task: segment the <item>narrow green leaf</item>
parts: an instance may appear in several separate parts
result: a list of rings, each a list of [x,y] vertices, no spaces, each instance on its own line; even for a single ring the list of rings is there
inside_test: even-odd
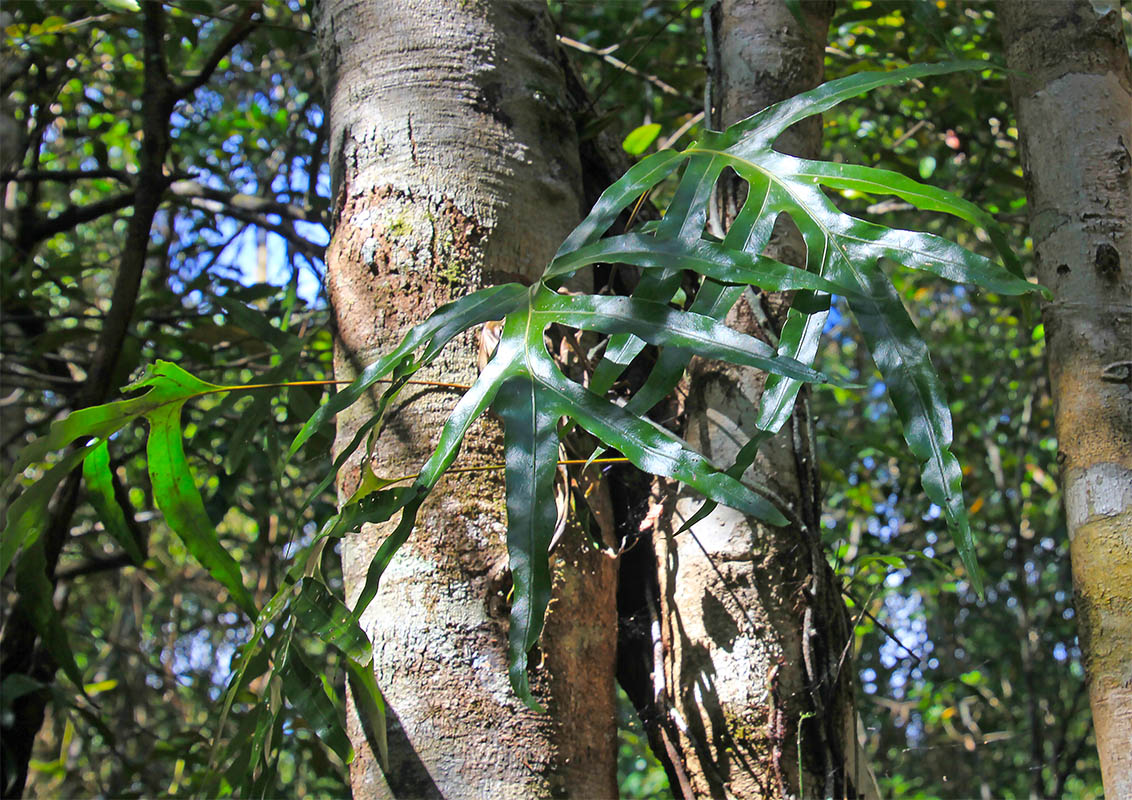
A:
[[[564,376],[547,355],[533,361],[533,376],[549,390],[547,396],[554,405],[554,413],[569,417],[609,446],[621,451],[635,466],[647,472],[672,478],[685,483],[708,497],[774,525],[786,525],[786,519],[771,503],[721,471],[670,433],[593,394]]]
[[[1007,269],[1017,277],[1023,277],[1020,262],[1007,240],[1005,232],[993,217],[970,201],[939,188],[917,182],[897,172],[860,165],[830,162],[803,161],[796,172],[799,178],[812,178],[821,184],[832,188],[847,189],[873,195],[895,195],[921,210],[947,213],[983,229],[987,234]]]
[[[696,154],[690,156],[680,181],[663,218],[659,222],[656,229],[656,238],[662,240],[676,238],[689,244],[697,241],[703,236],[708,214],[708,207],[715,185],[727,163],[718,153]]]
[[[145,559],[135,538],[127,524],[125,513],[114,492],[110,469],[108,443],[102,440],[86,457],[83,463],[84,483],[88,491],[88,496],[107,532],[117,542],[136,565],[140,566]]]
[[[885,275],[878,270],[867,275],[868,283],[862,286],[870,295],[849,302],[903,425],[904,437],[914,455],[922,464],[922,483],[929,498],[943,509],[959,554],[978,593],[982,591],[981,574],[976,563],[974,545],[961,489],[962,473],[959,463],[949,449],[952,439],[952,423],[950,413],[939,378],[931,364],[928,348],[906,311],[897,292]]]
[[[677,169],[687,156],[675,150],[665,150],[644,158],[631,168],[619,179],[604,191],[587,216],[564,241],[557,252],[556,257],[573,251],[600,238],[621,213],[642,194],[653,187]]]
[[[303,632],[315,635],[322,641],[336,648],[349,658],[360,663],[367,663],[372,657],[372,646],[349,609],[320,582],[311,578],[303,578],[292,603],[292,615]]]
[[[208,571],[211,576],[228,589],[234,601],[253,619],[258,615],[255,603],[243,584],[240,566],[223,547],[208,516],[184,454],[180,422],[182,402],[162,406],[146,414],[150,428],[147,444],[147,460],[155,502],[176,534],[182,539],[189,551]]]
[[[531,695],[527,671],[527,654],[540,635],[551,592],[551,576],[548,553],[557,517],[556,505],[548,500],[552,495],[559,450],[557,430],[558,415],[551,411],[553,405],[545,389],[527,376],[508,380],[498,394],[493,407],[503,421],[506,470],[507,543],[514,588],[509,637],[509,673],[514,692],[531,708],[543,710]]]
[[[440,307],[427,319],[410,330],[398,347],[369,366],[349,385],[332,396],[303,427],[291,445],[289,452],[290,457],[324,424],[340,411],[356,402],[373,384],[390,373],[419,347],[426,344],[433,358],[454,335],[474,326],[504,317],[526,296],[527,287],[512,283],[487,288]],[[416,366],[422,366],[428,361],[421,361]]]
[[[362,590],[354,604],[353,614],[356,621],[360,619],[379,590],[381,577],[392,558],[412,533],[420,507],[426,495],[425,491],[414,487],[412,498],[401,511],[402,516],[397,526],[384,540],[370,563]]]
[[[30,548],[40,537],[49,521],[48,509],[51,498],[59,484],[77,467],[82,459],[97,446],[92,442],[84,447],[75,449],[50,468],[11,503],[7,511],[6,524],[0,536],[0,576],[4,576],[21,547]]]
[[[491,405],[504,381],[516,372],[516,365],[513,360],[518,354],[520,337],[526,330],[525,317],[515,316],[506,323],[495,356],[485,367],[471,387],[461,398],[451,413],[442,430],[435,450],[420,470],[416,485],[430,490],[455,459],[464,436],[470,426]]]
[[[951,61],[940,63],[914,65],[888,71],[865,71],[832,81],[771,106],[728,128],[725,135],[728,142],[737,141],[750,133],[749,143],[756,146],[769,145],[779,135],[793,124],[831,109],[848,99],[881,87],[896,85],[913,79],[964,71],[993,69],[994,65],[981,61]]]

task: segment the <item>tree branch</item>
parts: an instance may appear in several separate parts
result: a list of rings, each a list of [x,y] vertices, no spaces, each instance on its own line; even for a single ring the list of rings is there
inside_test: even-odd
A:
[[[203,67],[197,75],[172,89],[173,102],[186,98],[197,89],[207,83],[223,58],[227,56],[234,47],[250,34],[259,23],[252,18],[261,10],[261,3],[255,2],[246,9],[239,19],[217,45],[207,58]]]
[[[557,40],[562,44],[582,52],[596,56],[617,69],[642,79],[655,86],[663,92],[674,97],[689,100],[679,90],[655,76],[641,71],[629,64],[611,55],[611,48],[598,49],[573,39],[558,34]]]
[[[56,573],[56,581],[68,581],[81,576],[117,569],[127,566],[132,566],[134,562],[127,554],[121,553],[110,557],[93,558],[76,566],[61,570]]]
[[[115,212],[133,204],[135,200],[135,192],[127,192],[99,201],[81,206],[72,206],[54,216],[34,223],[25,231],[21,231],[20,246],[25,251],[35,244],[56,234],[63,232],[107,214]]]
[[[233,210],[255,214],[276,214],[296,220],[319,224],[327,224],[324,215],[315,210],[266,198],[214,189],[195,181],[180,180],[170,184],[169,191],[179,197],[208,199]]]
[[[84,179],[108,178],[117,180],[128,185],[131,183],[131,175],[121,170],[105,168],[92,170],[76,169],[36,170],[15,170],[0,172],[0,181],[28,182],[67,182]]]
[[[190,206],[212,213],[228,216],[239,221],[265,229],[282,237],[306,256],[322,260],[325,252],[325,247],[311,242],[284,226],[268,221],[265,215],[248,212],[237,207],[227,206],[223,202],[199,196],[186,197]]]

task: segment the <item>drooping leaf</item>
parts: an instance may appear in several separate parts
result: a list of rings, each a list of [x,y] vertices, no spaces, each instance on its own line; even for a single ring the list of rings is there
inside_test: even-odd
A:
[[[346,663],[348,685],[353,697],[355,709],[362,724],[363,731],[371,747],[378,755],[380,764],[383,770],[389,770],[389,759],[385,702],[374,676],[372,661],[361,664],[347,658]]]
[[[347,765],[353,760],[354,752],[342,724],[342,715],[323,687],[322,683],[306,663],[294,642],[283,652],[278,672],[281,676],[283,694],[296,711],[316,733],[321,742],[332,750]]]
[[[292,613],[301,630],[317,637],[322,641],[335,647],[349,658],[362,664],[368,663],[372,655],[370,641],[358,625],[350,610],[319,581],[305,577],[299,584],[298,591],[292,603]]]
[[[557,415],[551,412],[553,405],[544,388],[528,376],[510,379],[498,394],[494,408],[503,421],[506,465],[507,544],[514,589],[514,599],[510,614],[509,657],[511,684],[519,698],[533,708],[539,708],[530,691],[526,668],[528,652],[538,639],[551,594],[551,576],[548,551],[555,528],[557,510],[554,502],[546,502],[552,492],[558,457]]]
[[[106,530],[131,558],[135,565],[141,565],[145,559],[133,534],[127,525],[125,513],[114,492],[109,463],[109,449],[106,441],[102,441],[85,458],[83,464],[83,477],[90,501],[95,508]]]
[[[155,502],[171,528],[183,541],[191,554],[209,571],[210,575],[230,592],[234,601],[253,619],[258,615],[255,603],[243,582],[240,566],[221,544],[214,528],[205,511],[204,504],[185,457],[180,422],[183,401],[164,405],[147,413],[150,428],[147,444],[147,462]]]
[[[931,364],[927,345],[908,316],[898,294],[883,273],[877,272],[871,278],[869,286],[876,294],[851,302],[851,307],[903,425],[904,436],[914,456],[921,462],[922,484],[929,498],[942,508],[958,552],[977,592],[981,592],[981,578],[975,558],[974,545],[961,488],[962,471],[958,461],[949,449],[952,439],[952,421],[940,380]]]

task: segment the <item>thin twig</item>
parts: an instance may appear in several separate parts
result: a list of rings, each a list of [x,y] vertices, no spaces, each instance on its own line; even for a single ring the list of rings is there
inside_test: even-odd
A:
[[[661,141],[657,146],[658,151],[668,149],[695,125],[704,119],[705,115],[702,110],[694,115],[669,136]]]
[[[0,181],[28,182],[67,182],[84,179],[103,179],[108,178],[117,180],[123,183],[130,184],[132,180],[130,174],[122,170],[107,168],[103,169],[77,169],[11,170],[0,173]]]
[[[912,658],[917,666],[922,662],[922,658],[908,648],[887,626],[882,623],[872,614],[866,610],[864,606],[859,603],[853,594],[843,587],[840,589],[844,595],[862,608],[865,617],[869,619],[890,639],[894,642]]]
[[[231,51],[238,44],[257,26],[253,18],[261,9],[261,3],[257,2],[248,7],[210,54],[204,65],[198,74],[185,82],[173,88],[172,95],[176,100],[184,99],[197,89],[206,84],[220,63]]]
[[[557,40],[562,44],[575,49],[581,52],[597,56],[607,63],[622,71],[640,78],[652,84],[665,93],[675,97],[682,98],[683,94],[678,90],[658,77],[641,71],[612,55],[609,48],[598,49],[568,37],[557,35]]]

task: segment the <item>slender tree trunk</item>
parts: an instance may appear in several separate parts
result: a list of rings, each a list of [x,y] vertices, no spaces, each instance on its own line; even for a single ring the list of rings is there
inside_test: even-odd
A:
[[[856,796],[873,788],[864,765],[859,765],[851,690],[852,663],[845,653],[850,632],[846,610],[820,544],[819,530],[820,495],[805,393],[794,417],[746,475],[772,487],[796,511],[797,526],[773,529],[722,506],[685,535],[657,537],[665,693],[671,705],[669,733],[678,764],[677,777],[684,795],[742,798]],[[714,127],[724,127],[772,103],[818,85],[822,81],[826,35],[833,2],[803,4],[807,25],[800,24],[781,0],[723,0],[706,13]],[[686,439],[720,465],[732,463],[740,444],[751,438],[766,375],[742,368],[700,361],[691,366],[686,407]],[[729,325],[774,343],[789,297],[747,294],[726,319]],[[821,120],[810,120],[780,138],[778,148],[812,158],[820,150]],[[775,258],[804,265],[806,251],[795,228],[780,223],[770,246]],[[729,186],[720,191],[720,222],[727,224],[745,187]],[[702,500],[683,495],[675,501],[675,526],[693,514]]]
[[[1027,182],[1031,229],[1039,280],[1056,295],[1042,310],[1054,396],[1061,471],[1080,633],[1106,797],[1132,797],[1132,153],[1132,69],[1118,8],[1102,15],[1089,1],[1011,0],[999,6]]]
[[[324,0],[319,13],[319,38],[329,103],[335,230],[327,252],[327,280],[339,339],[335,361],[337,378],[350,378],[435,307],[478,287],[504,280],[529,280],[537,276],[582,212],[578,143],[566,103],[564,79],[544,3],[511,1],[418,3]],[[531,713],[511,693],[506,669],[508,578],[502,471],[481,471],[448,476],[421,511],[416,532],[385,573],[379,594],[362,620],[374,643],[376,677],[390,708],[390,766],[384,776],[351,708],[348,727],[359,756],[351,767],[354,797],[534,798],[616,796],[614,561],[575,541],[555,550],[560,568],[541,654],[532,654],[533,685],[551,713]],[[405,391],[388,413],[372,464],[379,475],[412,474],[427,456],[456,397],[452,390]],[[371,527],[343,542],[343,563],[348,597],[355,597],[386,528]],[[477,340],[471,333],[453,343],[425,378],[466,385],[475,379]],[[488,420],[466,438],[458,467],[502,463],[497,426]],[[362,402],[338,417],[339,451],[373,410]],[[360,459],[356,455],[339,475],[339,495],[347,495],[358,482]]]

